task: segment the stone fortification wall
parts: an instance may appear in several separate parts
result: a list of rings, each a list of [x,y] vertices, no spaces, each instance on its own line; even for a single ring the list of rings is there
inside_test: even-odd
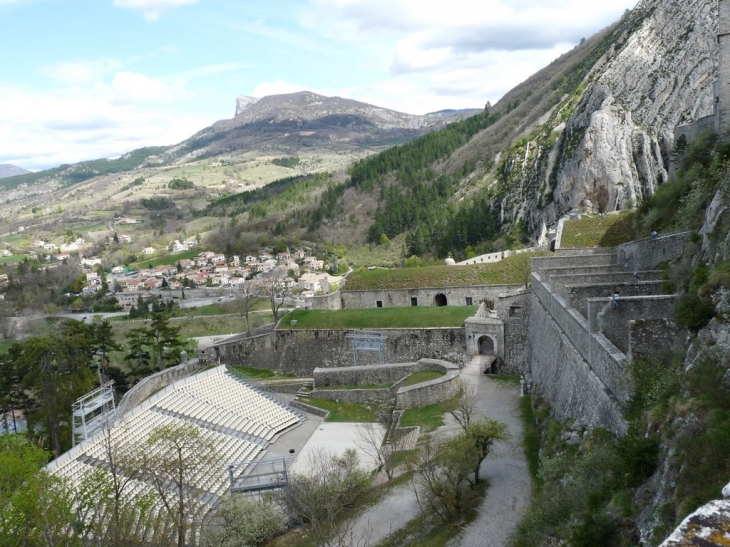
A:
[[[635,283],[636,279],[632,272],[628,272],[615,273],[595,274],[567,275],[552,276],[550,285],[554,292],[566,296],[566,287],[570,285],[602,285],[620,283]],[[663,272],[660,270],[640,271],[640,280],[644,282],[661,280]]]
[[[604,298],[610,298],[614,292],[618,292],[622,301],[625,297],[644,296],[650,296],[660,294],[664,281],[643,281],[639,283],[630,282],[607,284],[608,283],[576,285],[566,285],[562,293],[566,299],[567,305],[573,308],[586,318],[588,317],[588,299]],[[553,286],[553,290],[560,292],[558,287]]]
[[[544,270],[552,268],[579,268],[603,266],[612,266],[616,264],[614,254],[609,250],[603,253],[595,253],[584,255],[565,255],[542,257],[531,257],[531,263],[532,271],[535,272],[543,279],[545,275]],[[606,271],[604,267],[599,271]]]
[[[125,394],[117,406],[116,411],[116,417],[121,418],[126,413],[160,390],[179,380],[192,375],[199,371],[203,365],[198,359],[194,359],[174,367],[163,370],[143,379]]]
[[[504,323],[504,350],[503,363],[498,372],[508,374],[529,374],[529,360],[528,329],[531,307],[532,291],[524,289],[513,293],[500,296],[496,304],[497,313]]]
[[[341,291],[341,295],[343,307],[351,309],[364,308],[373,308],[378,307],[377,302],[381,302],[383,307],[404,307],[412,305],[412,298],[416,298],[418,306],[433,306],[437,295],[442,294],[447,297],[447,306],[462,306],[467,305],[467,298],[471,298],[472,303],[476,305],[485,300],[494,302],[500,294],[519,288],[521,285],[478,285],[476,286],[430,288],[398,289],[356,291]]]
[[[555,320],[538,296],[532,295],[529,335],[531,353],[530,362],[535,389],[550,403],[552,411],[556,418],[561,421],[576,419],[587,428],[602,427],[620,435],[625,433],[627,426],[622,414],[622,406],[594,371],[562,327]]]
[[[674,128],[674,142],[676,143],[681,136],[684,135],[688,143],[694,140],[701,132],[708,130],[716,131],[718,119],[715,113],[711,115],[703,117],[692,123],[678,126]],[[673,174],[674,170],[670,170],[670,175]]]
[[[436,370],[432,368],[424,368],[420,362],[410,362],[406,363],[360,366],[356,367],[352,366],[332,368],[314,368],[313,375],[315,388],[334,386],[377,385],[394,384],[413,372],[427,370]]]
[[[398,389],[396,396],[396,408],[402,410],[423,407],[450,399],[456,396],[461,391],[461,385],[459,381],[459,367],[446,361],[426,359],[419,361],[419,366],[424,367],[420,370],[435,370],[446,373],[443,377],[437,379]]]
[[[458,366],[442,360],[422,359],[414,363],[390,364],[326,369],[318,368],[313,373],[316,389],[311,393],[311,397],[355,403],[364,403],[395,399],[397,409],[406,409],[426,406],[447,400],[455,396],[460,390]],[[444,377],[410,386],[402,387],[410,374],[422,371],[435,371],[444,373]],[[342,386],[387,384],[394,383],[390,389],[320,389],[324,386]]]
[[[542,268],[541,279],[546,282],[552,284],[554,278],[562,278],[566,276],[577,276],[602,275],[621,272],[616,265],[608,266],[602,265],[600,266],[589,266],[567,267],[546,267]]]
[[[629,347],[628,354],[629,360],[638,355],[659,356],[670,354],[676,354],[685,349],[688,335],[688,330],[677,327],[670,319],[645,319],[630,321],[629,326]]]
[[[275,331],[265,335],[231,342],[224,341],[209,348],[211,362],[250,366],[302,376],[310,376],[315,368],[347,367],[353,364],[352,344],[346,337],[348,330],[302,330],[292,329]],[[430,329],[380,329],[387,336],[385,361],[392,363],[411,362],[415,359],[436,358],[458,363],[464,362],[466,345],[463,328],[434,328]],[[377,353],[363,352],[361,356],[361,364],[376,364]]]
[[[673,320],[677,297],[673,295],[665,295],[663,296],[649,296],[621,297],[618,307],[612,307],[610,298],[596,298],[587,300],[589,328],[591,333],[603,333],[622,353],[627,354],[629,349],[629,324],[631,320],[640,319],[668,319]]]
[[[341,291],[335,291],[325,295],[307,297],[307,307],[316,310],[325,310],[334,311],[342,309]]]
[[[655,239],[647,238],[624,244],[616,248],[617,264],[625,271],[629,272],[654,269],[660,264],[678,259],[683,255],[685,247],[689,241],[689,231],[665,236],[660,236]]]
[[[620,415],[622,405],[629,401],[631,390],[625,372],[626,357],[602,334],[591,334],[587,320],[574,309],[570,308],[563,297],[550,291],[549,285],[542,283],[538,274],[533,274],[533,298],[531,307],[529,328],[530,362],[533,380],[539,391],[544,392],[557,416],[577,418],[588,416],[580,413],[570,414],[583,407],[572,399],[589,393],[587,401],[592,397],[601,401],[601,411],[597,414],[591,414],[590,426],[600,425],[616,433],[625,431],[613,414]],[[535,314],[535,303],[550,316],[551,323],[544,322],[544,313]],[[553,382],[561,376],[567,383],[562,391]],[[574,384],[578,380],[585,383],[584,387],[579,388]],[[597,418],[606,419],[605,423],[593,423]],[[576,369],[576,375],[571,376],[571,368]],[[576,359],[573,353],[577,353],[580,359]],[[548,382],[543,390],[542,383]],[[561,357],[564,351],[567,358]]]

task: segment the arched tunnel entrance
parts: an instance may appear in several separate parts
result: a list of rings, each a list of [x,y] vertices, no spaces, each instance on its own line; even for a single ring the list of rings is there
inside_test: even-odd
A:
[[[478,339],[478,343],[479,355],[488,356],[493,356],[495,352],[494,342],[491,337],[487,336],[483,336]]]
[[[435,296],[435,305],[439,307],[443,307],[448,305],[447,297],[443,294],[440,293]]]

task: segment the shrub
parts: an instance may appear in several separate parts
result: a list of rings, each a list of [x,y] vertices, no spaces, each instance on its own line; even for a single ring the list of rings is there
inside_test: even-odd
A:
[[[286,519],[281,511],[270,499],[264,498],[259,501],[249,498],[234,495],[221,504],[216,513],[216,521],[207,536],[207,544],[211,547],[256,547],[262,545],[276,535],[285,531],[287,527]]]
[[[677,303],[675,310],[675,321],[678,326],[687,328],[693,331],[696,331],[705,326],[714,315],[714,308],[703,300],[697,294],[686,294],[681,296]]]

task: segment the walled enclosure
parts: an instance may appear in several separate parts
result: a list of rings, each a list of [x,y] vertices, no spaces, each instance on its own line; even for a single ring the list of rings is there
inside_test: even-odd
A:
[[[207,360],[211,363],[219,362],[228,364],[249,366],[306,377],[311,376],[315,368],[349,367],[353,365],[353,354],[351,341],[346,338],[349,330],[279,330],[260,336],[221,342],[209,348]],[[427,329],[383,329],[379,330],[387,337],[385,359],[388,363],[403,363],[425,358],[441,359],[456,363],[464,363],[466,347],[463,328],[431,328]],[[377,353],[361,353],[361,364],[376,364]]]
[[[398,410],[426,406],[447,400],[457,395],[460,390],[458,366],[442,360],[422,359],[417,362],[411,363],[377,365],[337,368],[316,368],[313,373],[315,390],[311,393],[311,397],[357,403],[394,399]],[[444,377],[410,386],[402,387],[410,374],[422,371],[435,371],[444,373]],[[332,389],[322,390],[323,386],[381,385],[393,383],[392,388],[374,389]]]

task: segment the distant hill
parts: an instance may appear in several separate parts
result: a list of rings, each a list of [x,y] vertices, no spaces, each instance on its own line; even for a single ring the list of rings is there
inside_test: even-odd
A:
[[[174,161],[246,152],[254,150],[294,155],[301,150],[324,148],[332,150],[360,149],[377,150],[409,141],[473,114],[478,111],[450,111],[422,116],[403,113],[340,97],[329,97],[306,91],[296,93],[267,96],[263,98],[239,97],[236,101],[236,114],[233,119],[219,121],[179,144],[169,148],[164,154],[150,161],[147,165],[160,165]]]
[[[0,179],[29,173],[29,171],[20,167],[10,164],[0,164]]]

